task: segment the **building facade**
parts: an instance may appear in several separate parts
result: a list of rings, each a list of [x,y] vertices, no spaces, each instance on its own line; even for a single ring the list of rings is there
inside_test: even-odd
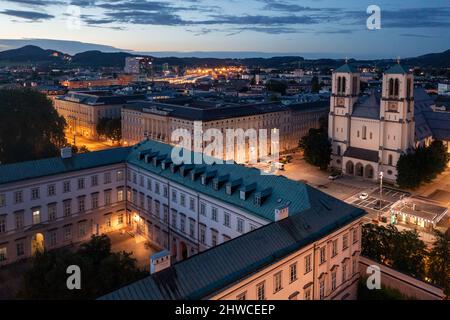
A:
[[[381,94],[373,91],[367,96],[360,96],[360,74],[355,68],[345,65],[337,69],[333,74],[332,96],[330,102],[329,127],[329,134],[332,144],[332,161],[331,165],[346,174],[358,176],[377,181],[380,172],[383,172],[385,180],[396,181],[396,164],[401,154],[412,151],[415,145],[414,98],[413,76],[398,64],[386,71],[383,75]]]
[[[198,129],[204,132],[209,129],[218,129],[225,137],[228,129],[237,131],[242,129],[245,133],[248,129],[255,129],[260,139],[259,130],[264,130],[267,134],[269,155],[271,150],[270,140],[271,134],[276,130],[279,137],[278,147],[280,152],[296,149],[302,136],[306,135],[309,129],[318,127],[320,118],[326,115],[327,109],[324,102],[320,102],[301,104],[295,104],[287,106],[277,103],[262,103],[254,104],[222,103],[213,100],[205,101],[188,98],[189,99],[169,99],[162,103],[152,102],[138,103],[124,107],[122,111],[122,134],[125,145],[131,145],[140,141],[146,137],[166,143],[175,143],[171,139],[172,132],[178,129],[185,129],[193,138],[196,123],[200,123]],[[214,155],[219,158],[248,161],[250,148],[247,135],[245,144],[239,144],[236,138],[233,152],[225,149],[223,155]],[[209,142],[205,141],[202,147],[205,148]],[[194,148],[194,140],[191,147]]]
[[[145,99],[145,95],[116,95],[109,91],[69,91],[68,93],[53,99],[54,106],[59,115],[64,117],[68,125],[67,130],[72,134],[81,135],[88,138],[94,139],[98,139],[98,135],[96,127],[100,119],[104,117],[109,118],[120,118],[122,106],[130,101],[142,100]]]

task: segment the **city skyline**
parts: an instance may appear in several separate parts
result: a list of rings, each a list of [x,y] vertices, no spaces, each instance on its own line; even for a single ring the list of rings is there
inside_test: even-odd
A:
[[[193,0],[189,1],[156,1],[134,0],[100,1],[62,0],[58,1],[38,0],[7,0],[0,14],[0,21],[4,27],[0,32],[0,39],[61,39],[100,44],[120,49],[141,52],[174,51],[244,51],[305,54],[305,56],[344,57],[350,53],[356,58],[377,58],[408,57],[431,52],[439,52],[448,49],[450,44],[445,36],[450,28],[450,7],[444,7],[437,1],[428,1],[425,7],[420,1],[410,1],[406,4],[399,1],[347,1],[343,4],[328,0],[320,1],[282,1],[254,0],[241,4],[236,1]],[[373,3],[381,8],[381,30],[367,30],[367,7]],[[0,43],[0,49],[9,49],[4,44]]]

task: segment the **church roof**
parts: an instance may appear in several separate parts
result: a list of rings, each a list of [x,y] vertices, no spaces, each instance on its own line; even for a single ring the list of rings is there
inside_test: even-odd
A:
[[[388,74],[405,74],[410,73],[404,69],[406,68],[399,64],[395,64],[395,65],[391,67],[383,73]]]
[[[344,73],[357,73],[358,71],[356,67],[348,64],[348,63],[345,64],[335,70],[335,72]]]
[[[380,115],[380,93],[374,91],[373,90],[369,96],[361,96],[355,104],[353,110],[352,116],[355,117],[374,119],[379,119]]]

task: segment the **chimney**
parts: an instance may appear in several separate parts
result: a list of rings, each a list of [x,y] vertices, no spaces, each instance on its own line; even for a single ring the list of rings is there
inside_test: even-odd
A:
[[[63,159],[67,159],[72,157],[72,148],[70,147],[65,147],[60,150],[61,154],[61,158]]]
[[[170,267],[171,265],[171,261],[170,252],[167,250],[163,250],[150,256],[150,274],[153,274]]]
[[[275,221],[279,221],[288,217],[289,215],[289,206],[286,206],[282,207],[275,209]]]

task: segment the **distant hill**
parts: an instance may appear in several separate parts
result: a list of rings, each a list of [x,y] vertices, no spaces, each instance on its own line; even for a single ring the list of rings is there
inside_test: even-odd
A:
[[[85,51],[71,56],[55,50],[45,50],[39,47],[31,45],[28,45],[17,49],[8,50],[0,52],[0,63],[4,64],[8,63],[25,64],[29,63],[36,64],[52,63],[61,67],[67,66],[100,67],[116,67],[121,68],[124,66],[126,57],[137,56],[127,52],[104,52],[97,50]],[[156,65],[161,65],[165,63],[172,65],[186,66],[190,67],[197,66],[241,65],[250,67],[273,68],[290,68],[307,67],[334,68],[342,64],[344,60],[338,59],[308,59],[298,56],[279,56],[267,58],[249,58],[235,59],[229,58],[225,59],[215,58],[181,57],[153,57]],[[403,59],[401,63],[407,66],[432,67],[450,67],[450,50],[439,53],[435,53]],[[362,60],[357,60],[351,59],[350,62],[359,65],[366,65],[375,64],[382,67],[395,63],[393,59]]]
[[[106,53],[97,50],[93,50],[75,54],[71,60],[71,64],[83,66],[95,67],[99,66],[110,67],[123,67],[125,63],[125,58],[127,57],[134,56],[131,54],[122,52]]]
[[[33,63],[46,62],[57,62],[62,61],[68,56],[61,52],[53,50],[45,50],[39,47],[31,45],[28,45],[17,49],[13,49],[0,52],[0,61],[9,62]]]

